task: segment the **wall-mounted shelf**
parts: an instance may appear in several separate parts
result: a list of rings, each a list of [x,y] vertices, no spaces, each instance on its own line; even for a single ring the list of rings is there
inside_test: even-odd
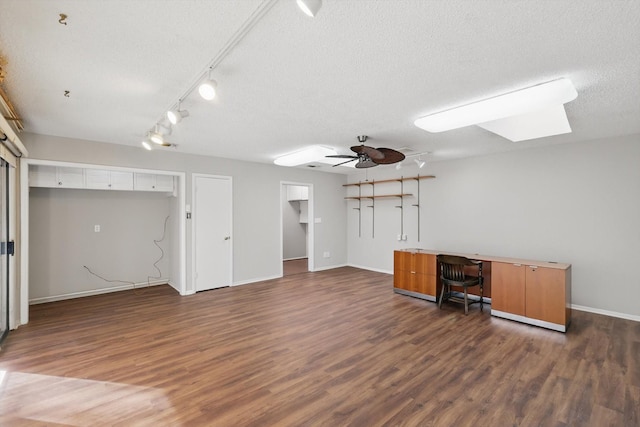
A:
[[[413,196],[413,194],[407,193],[403,194],[388,194],[382,195],[360,196],[349,196],[344,198],[347,199],[356,200],[367,199],[388,198],[394,198],[398,197],[399,198]]]
[[[403,177],[392,179],[381,180],[375,181],[376,180],[368,181],[364,181],[356,183],[343,184],[343,187],[355,186],[368,185],[372,185],[384,183],[395,182],[399,182],[413,180],[431,179],[436,178],[434,175],[429,175],[421,176],[419,175],[414,177]]]
[[[361,238],[362,208],[362,200],[371,200],[371,205],[366,207],[371,208],[372,216],[372,237],[375,237],[375,199],[386,198],[400,198],[400,205],[395,207],[400,209],[400,235],[404,237],[404,197],[413,197],[413,193],[404,193],[404,181],[417,181],[417,203],[411,205],[418,208],[418,236],[417,240],[420,241],[420,180],[427,179],[434,179],[435,175],[428,175],[422,176],[418,175],[411,177],[403,177],[381,180],[363,181],[355,183],[343,184],[343,187],[358,187],[358,196],[348,196],[344,198],[347,200],[358,200],[358,207],[353,209],[358,210],[359,228],[359,235]],[[375,185],[384,183],[400,183],[400,193],[394,194],[389,194],[375,195]],[[362,186],[371,185],[371,195],[362,195]]]

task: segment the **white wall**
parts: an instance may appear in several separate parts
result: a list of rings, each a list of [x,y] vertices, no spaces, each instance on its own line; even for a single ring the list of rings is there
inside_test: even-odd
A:
[[[358,238],[357,211],[351,209],[358,202],[349,202],[347,211],[349,264],[377,270],[393,272],[393,249],[414,247],[540,260],[572,263],[572,304],[579,306],[633,316],[640,316],[640,278],[635,269],[640,253],[640,134],[609,140],[600,140],[509,152],[481,157],[430,163],[421,171],[413,164],[398,171],[393,167],[378,167],[369,171],[369,179],[431,174],[437,179],[421,181],[421,242],[417,242],[417,208],[405,208],[405,232],[408,236],[407,242],[398,242],[400,209],[392,207],[399,204],[397,199],[376,199],[376,237],[371,239],[371,208],[363,209],[363,234]],[[376,185],[376,194],[399,192],[399,184]],[[415,182],[407,182],[404,191],[416,194]],[[349,176],[349,183],[364,179],[364,173]],[[416,202],[415,198],[407,198],[404,203],[409,205]],[[355,194],[357,187],[349,187],[347,193]]]
[[[346,226],[342,185],[347,181],[344,175],[226,159],[183,154],[174,150],[148,152],[140,148],[101,143],[52,136],[24,133],[22,137],[32,159],[51,160],[183,172],[187,174],[186,204],[191,204],[191,173],[202,173],[229,176],[233,176],[233,253],[234,259],[233,280],[234,284],[246,283],[281,276],[281,263],[280,202],[281,181],[310,183],[314,186],[315,208],[315,218],[321,218],[321,223],[315,223],[315,253],[331,252],[331,258],[316,257],[315,269],[319,269],[346,264]],[[187,222],[187,290],[192,290],[191,269],[191,223]]]
[[[159,244],[165,256],[153,242],[163,238],[165,220],[170,214],[170,198],[161,193],[44,188],[30,188],[29,297],[31,301],[47,301],[126,285],[130,282],[138,284],[156,281],[160,275],[154,267],[156,260],[163,279],[171,278],[171,221],[167,225],[167,233]],[[118,282],[107,282],[91,274],[83,265],[107,279]],[[94,225],[100,225],[101,232],[94,232]]]

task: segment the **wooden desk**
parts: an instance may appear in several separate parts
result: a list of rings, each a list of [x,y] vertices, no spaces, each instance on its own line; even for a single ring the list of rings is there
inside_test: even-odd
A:
[[[485,296],[491,299],[491,315],[560,331],[565,333],[571,319],[571,264],[537,261],[512,258],[460,253],[446,252],[422,249],[406,249],[394,251],[394,291],[401,294],[437,302],[441,290],[441,286],[436,258],[437,254],[458,255],[484,262],[483,269]]]

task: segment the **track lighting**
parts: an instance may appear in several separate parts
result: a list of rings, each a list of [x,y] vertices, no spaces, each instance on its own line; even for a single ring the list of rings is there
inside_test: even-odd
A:
[[[150,132],[148,136],[151,141],[156,144],[166,146],[164,138],[167,135],[171,135],[172,131],[171,124],[155,124],[154,131]]]
[[[152,142],[156,144],[161,145],[164,143],[164,139],[162,134],[156,131],[149,133],[149,138]]]
[[[315,17],[322,5],[322,0],[296,0],[299,8],[307,15],[311,17]]]
[[[215,80],[211,79],[211,69],[210,67],[207,79],[199,87],[198,89],[200,96],[206,100],[210,100],[214,99],[216,95],[216,91],[217,83]]]
[[[167,113],[167,117],[170,123],[174,125],[178,123],[185,117],[189,116],[189,112],[186,110],[180,110],[180,101],[178,101],[178,103],[175,109],[169,110]]]
[[[416,164],[417,164],[420,169],[424,167],[426,163],[425,161],[422,161],[420,157],[417,159],[415,159]]]
[[[397,163],[395,167],[397,169],[395,170],[400,170],[402,167],[402,162],[398,162],[400,163]]]
[[[146,141],[142,141],[142,146],[147,150],[151,151],[152,149],[151,145]]]

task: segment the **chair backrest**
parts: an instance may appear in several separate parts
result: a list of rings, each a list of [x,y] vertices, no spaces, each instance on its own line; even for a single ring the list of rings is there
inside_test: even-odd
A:
[[[477,265],[478,264],[465,257],[448,255],[437,255],[437,260],[441,267],[441,275],[444,279],[456,281],[463,281],[465,278],[464,267]]]

